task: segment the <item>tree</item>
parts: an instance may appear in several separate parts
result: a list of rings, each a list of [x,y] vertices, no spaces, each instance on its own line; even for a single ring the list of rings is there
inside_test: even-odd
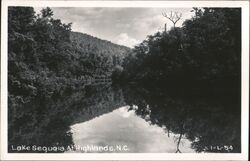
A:
[[[175,27],[176,23],[181,19],[182,15],[182,13],[175,12],[171,11],[170,14],[168,14],[165,12],[162,13],[162,15],[168,19],[173,23],[175,29]]]
[[[200,73],[197,77],[201,79],[209,80],[216,79],[223,79],[227,77],[232,80],[236,78],[240,73],[240,44],[240,25],[240,9],[208,8],[201,9],[196,9],[197,11],[194,19],[191,19],[184,22],[183,27],[184,32],[186,36],[186,49],[189,56],[195,64]]]
[[[47,18],[45,17],[50,18],[53,16],[53,12],[51,8],[47,7],[43,9],[42,8],[41,13],[43,18]]]
[[[127,78],[132,80],[166,82],[163,84],[171,84],[187,86],[207,86],[209,85],[215,87],[219,85],[226,87],[226,86],[238,89],[240,80],[241,38],[241,28],[240,9],[235,8],[231,9],[227,8],[194,8],[196,16],[184,22],[182,27],[174,27],[166,33],[158,33],[148,36],[147,39],[133,49],[133,53],[125,61],[123,65],[125,75],[129,76]],[[180,20],[181,14],[175,13],[175,15],[173,12],[169,15],[163,13],[163,15],[172,21],[174,25]]]
[[[11,33],[15,31],[16,32],[20,33],[25,34],[29,31],[30,31],[32,24],[33,26],[35,16],[35,12],[33,8],[31,7],[8,7],[8,32]]]

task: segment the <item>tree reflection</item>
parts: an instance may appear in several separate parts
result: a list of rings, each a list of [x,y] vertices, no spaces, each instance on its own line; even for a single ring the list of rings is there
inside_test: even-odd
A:
[[[202,96],[193,94],[189,91],[190,98],[185,92],[184,96],[178,94],[170,95],[168,93],[174,94],[174,92],[157,88],[131,87],[127,86],[122,88],[101,85],[99,86],[86,86],[84,90],[62,96],[54,96],[52,100],[44,97],[39,97],[23,106],[13,105],[8,110],[8,148],[9,152],[38,152],[36,151],[14,151],[11,146],[23,145],[52,146],[61,146],[66,148],[74,145],[72,138],[72,134],[70,131],[70,126],[77,123],[88,121],[101,115],[111,112],[117,108],[126,105],[130,105],[129,110],[134,110],[136,114],[150,123],[162,127],[169,138],[173,133],[176,138],[176,153],[182,153],[180,146],[183,139],[187,139],[192,142],[191,147],[197,152],[241,152],[240,145],[241,138],[240,127],[240,99],[234,96],[220,95]],[[63,151],[55,151],[58,152],[65,152]]]
[[[167,135],[171,133],[178,134],[179,136],[176,141],[176,146],[177,148],[176,153],[181,153],[179,146],[183,137],[187,138],[192,142],[191,147],[198,152],[240,152],[240,138],[241,134],[240,129],[240,100],[237,96],[219,95],[214,94],[202,96],[200,92],[199,95],[193,94],[189,97],[176,94],[168,96],[168,92],[161,89],[153,88],[145,88],[141,87],[137,88],[133,87],[131,88],[127,87],[123,89],[126,103],[130,105],[130,110],[135,110],[135,113],[146,120],[161,127],[165,127]]]
[[[84,90],[59,97],[53,97],[53,99],[49,99],[40,97],[27,104],[24,106],[13,106],[8,109],[8,152],[22,152],[20,153],[28,152],[45,152],[43,151],[26,151],[24,150],[18,151],[11,148],[21,145],[29,146],[60,147],[64,147],[64,150],[51,151],[54,152],[65,152],[68,146],[73,146],[72,134],[70,131],[70,125],[80,122],[84,122],[109,112],[123,105],[123,97],[121,89],[114,89],[109,85],[95,85],[91,86],[86,86]]]
[[[180,149],[179,148],[180,143],[183,133],[180,133],[180,135],[178,139],[177,146],[176,154],[177,153],[181,153]]]

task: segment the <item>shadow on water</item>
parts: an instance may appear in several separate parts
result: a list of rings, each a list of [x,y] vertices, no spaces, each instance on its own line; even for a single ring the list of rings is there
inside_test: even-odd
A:
[[[67,147],[75,144],[72,137],[71,125],[82,123],[93,120],[105,114],[110,113],[116,109],[124,106],[129,105],[128,111],[134,111],[136,115],[145,120],[152,125],[156,125],[162,128],[168,136],[172,134],[176,135],[176,153],[182,152],[179,146],[184,138],[188,139],[191,143],[191,148],[198,152],[241,152],[240,145],[241,138],[240,127],[240,103],[234,97],[225,95],[220,97],[215,95],[209,96],[205,96],[193,94],[184,97],[178,94],[170,95],[168,91],[158,88],[147,88],[135,86],[111,87],[109,84],[95,86],[88,86],[82,91],[77,92],[61,97],[56,97],[52,99],[44,99],[40,98],[28,103],[21,107],[19,106],[9,108],[8,127],[8,148],[9,152],[63,152],[67,151]],[[29,150],[19,150],[16,148],[20,145],[32,146],[36,148]],[[38,146],[47,147],[47,149],[39,150]]]

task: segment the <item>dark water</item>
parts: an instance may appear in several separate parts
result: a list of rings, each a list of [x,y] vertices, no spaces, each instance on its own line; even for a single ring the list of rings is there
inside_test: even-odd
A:
[[[56,153],[64,152],[68,153],[83,152],[106,152],[127,153],[139,152],[182,153],[209,152],[220,152],[224,153],[231,152],[238,153],[241,151],[240,106],[240,99],[232,95],[211,93],[204,95],[198,91],[194,92],[187,91],[179,93],[174,90],[169,91],[158,88],[148,88],[135,86],[117,87],[112,87],[109,83],[95,86],[88,86],[82,91],[71,93],[62,97],[55,97],[51,99],[40,98],[22,107],[9,109],[9,124],[8,134],[9,152],[26,152],[30,153],[49,152]]]

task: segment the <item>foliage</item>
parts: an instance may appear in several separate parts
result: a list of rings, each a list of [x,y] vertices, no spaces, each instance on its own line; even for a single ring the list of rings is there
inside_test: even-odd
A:
[[[147,39],[133,49],[133,53],[126,57],[123,64],[124,72],[123,77],[130,81],[157,82],[187,86],[187,84],[197,86],[197,84],[228,84],[232,85],[239,84],[240,80],[241,45],[241,10],[237,8],[194,8],[195,14],[193,18],[186,20],[180,28],[176,27],[167,32],[159,32],[153,35],[148,36]]]
[[[112,77],[111,75],[113,81],[116,81],[118,78],[118,80],[122,78],[123,67],[122,67],[118,65],[114,68],[114,69],[112,73]]]
[[[105,40],[102,40],[98,38],[85,34],[76,32],[71,32],[70,38],[72,42],[73,47],[75,50],[76,55],[77,53],[77,58],[80,58],[80,61],[78,65],[83,66],[81,72],[88,74],[90,72],[95,73],[95,75],[101,75],[109,77],[113,71],[115,66],[123,64],[122,63],[124,58],[130,50],[130,49],[124,46],[117,45]]]
[[[53,18],[53,10],[47,7],[41,10],[41,13],[36,15],[32,7],[8,7],[8,81],[9,103],[9,108],[18,108],[38,98],[47,100],[53,97],[69,94],[76,90],[82,89],[86,84],[91,82],[95,76],[101,75],[105,77],[110,77],[111,73],[115,66],[121,64],[125,53],[130,50],[129,48],[113,44],[107,41],[101,40],[85,34],[77,33],[71,31],[71,23],[67,24],[62,23],[61,20]]]

